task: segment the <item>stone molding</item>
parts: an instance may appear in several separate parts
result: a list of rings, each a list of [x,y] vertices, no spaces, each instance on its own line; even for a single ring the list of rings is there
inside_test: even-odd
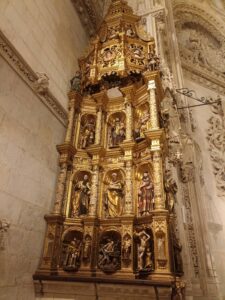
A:
[[[212,105],[211,108],[213,114],[208,120],[209,126],[207,132],[207,138],[209,146],[209,151],[212,164],[213,168],[213,172],[216,180],[217,192],[217,197],[225,197],[225,185],[224,181],[225,175],[225,135],[224,120],[224,116],[221,103],[217,105],[216,104]]]
[[[82,23],[86,31],[89,36],[93,36],[98,28],[102,20],[103,16],[105,3],[106,1],[83,0],[82,0],[71,0]]]
[[[0,29],[0,54],[8,63],[14,70],[24,81],[32,90],[39,99],[51,112],[65,127],[67,123],[67,113],[66,111],[52,93],[47,89],[45,93],[41,94],[38,91],[36,87],[36,83],[39,77],[36,73],[26,62],[6,37]]]
[[[196,81],[200,84],[210,89],[215,90],[221,94],[225,94],[225,74],[217,69],[216,64],[214,66],[214,53],[212,52],[209,57],[204,58],[205,61],[198,60],[197,56],[205,56],[200,47],[206,47],[202,43],[200,36],[198,39],[194,40],[195,43],[199,42],[197,52],[193,53],[185,47],[179,43],[179,48],[182,66],[184,70],[186,75],[191,79]],[[225,29],[223,24],[214,18],[213,14],[210,14],[203,9],[195,5],[188,4],[183,1],[179,1],[179,3],[174,4],[174,11],[175,21],[177,33],[183,30],[183,26],[187,23],[194,23],[205,31],[204,35],[207,39],[208,35],[214,38],[219,48],[215,51],[223,53],[225,47],[225,36],[221,33],[223,33]]]

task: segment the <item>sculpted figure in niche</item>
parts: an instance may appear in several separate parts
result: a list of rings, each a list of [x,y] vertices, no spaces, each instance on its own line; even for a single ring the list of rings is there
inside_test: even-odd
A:
[[[165,236],[161,234],[162,235],[158,236],[157,241],[158,255],[158,259],[165,259]]]
[[[150,118],[148,106],[147,108],[146,105],[141,107],[136,111],[136,119],[134,133],[134,138],[136,142],[142,141],[145,137],[145,135],[144,133],[149,129],[150,125]]]
[[[109,136],[109,146],[111,147],[115,147],[119,145],[119,144],[123,142],[123,141],[126,137],[126,131],[124,122],[118,117],[116,117],[114,121],[113,119],[110,129]]]
[[[150,178],[150,176],[148,172],[144,172],[143,175],[141,184],[138,191],[138,207],[139,215],[141,216],[148,215],[150,211],[154,210],[153,209],[154,199],[154,189],[153,184]]]
[[[86,119],[82,127],[81,128],[80,142],[80,146],[83,150],[84,149],[89,146],[93,144],[94,144],[95,138],[95,120],[93,119]]]
[[[71,216],[73,217],[83,215],[87,215],[89,210],[90,196],[90,192],[91,188],[88,175],[86,173],[83,177],[83,180],[76,182],[74,186],[74,196],[72,202],[72,212]]]
[[[70,80],[71,86],[71,90],[73,90],[79,92],[80,92],[81,88],[81,73],[80,71],[76,71],[75,76]]]
[[[123,185],[122,181],[118,178],[118,175],[115,171],[110,177],[110,181],[107,188],[105,195],[105,205],[106,217],[116,217],[120,215],[121,215],[123,204]]]
[[[129,235],[125,235],[124,239],[123,240],[122,255],[123,260],[130,260],[131,252],[131,237]]]
[[[154,71],[159,70],[160,61],[158,57],[155,53],[150,53],[148,54],[148,58],[147,69],[150,71]]]
[[[91,237],[88,235],[87,234],[84,241],[83,250],[83,259],[86,261],[90,261],[91,249]]]
[[[192,51],[193,55],[193,63],[200,63],[205,64],[206,62],[204,55],[203,47],[202,43],[200,35],[199,37],[197,31],[193,31],[190,36],[189,39],[188,45],[187,45],[190,50]]]
[[[81,241],[75,238],[74,239],[74,240],[70,242],[70,243],[67,247],[66,252],[66,256],[63,265],[63,269],[67,271],[74,271],[78,269],[80,265],[81,244]]]
[[[104,241],[104,243],[100,245],[99,253],[98,264],[99,268],[106,272],[113,272],[120,268],[120,255],[119,244],[114,241],[113,239],[109,238]]]
[[[178,239],[174,236],[173,237],[173,244],[174,256],[175,272],[179,273],[183,273],[183,265],[181,253],[182,249],[182,247]]]
[[[151,269],[153,268],[152,259],[152,255],[150,245],[150,240],[151,238],[149,234],[144,230],[143,229],[140,233],[135,232],[134,237],[138,239],[137,253],[138,269],[138,270]]]
[[[176,183],[174,179],[173,180],[171,172],[170,170],[166,170],[165,175],[165,185],[166,197],[167,207],[170,213],[173,213],[174,211],[175,199],[178,188]]]

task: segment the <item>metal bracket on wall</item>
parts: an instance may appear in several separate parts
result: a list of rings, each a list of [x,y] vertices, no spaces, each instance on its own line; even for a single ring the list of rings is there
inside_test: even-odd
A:
[[[176,89],[176,92],[194,100],[195,100],[201,103],[202,104],[191,105],[189,106],[179,107],[176,109],[183,109],[197,107],[207,105],[220,104],[221,102],[221,98],[218,96],[216,100],[214,100],[210,97],[205,97],[197,98],[196,93],[194,90],[191,90],[187,88],[182,88],[180,89]]]

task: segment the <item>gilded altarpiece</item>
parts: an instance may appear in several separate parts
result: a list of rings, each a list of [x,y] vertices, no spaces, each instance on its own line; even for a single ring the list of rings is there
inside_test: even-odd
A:
[[[181,247],[173,232],[174,208],[174,193],[166,186],[165,175],[165,163],[167,155],[167,147],[160,108],[164,93],[160,80],[159,61],[155,51],[154,39],[146,34],[140,25],[140,18],[135,15],[125,1],[115,0],[111,5],[97,36],[91,40],[88,54],[80,59],[80,69],[71,81],[71,90],[68,95],[69,99],[69,118],[65,142],[57,147],[60,156],[58,181],[54,208],[52,214],[45,216],[47,227],[42,260],[34,278],[57,276],[61,278],[85,278],[91,281],[93,277],[114,280],[148,281],[152,285],[172,286],[179,282],[182,272]],[[109,96],[116,90],[116,97]]]

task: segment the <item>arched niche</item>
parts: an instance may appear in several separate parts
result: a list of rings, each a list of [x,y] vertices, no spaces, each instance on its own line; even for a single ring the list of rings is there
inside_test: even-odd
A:
[[[150,118],[149,105],[147,102],[139,106],[135,109],[134,120],[134,126],[133,133],[134,139],[137,143],[138,142],[142,141],[145,137],[144,133],[150,129],[151,127]]]
[[[117,112],[110,114],[107,119],[107,126],[108,130],[107,137],[107,145],[110,149],[111,148],[119,147],[119,146],[126,138],[126,116],[124,112]]]
[[[98,267],[100,269],[106,273],[113,273],[120,269],[121,267],[121,235],[118,231],[114,230],[108,230],[103,232],[100,236],[99,240],[98,259],[97,257]]]
[[[125,198],[125,175],[123,170],[121,169],[116,169],[118,168],[109,170],[104,174],[103,179],[103,185],[102,206],[102,213],[103,217],[109,218],[118,217],[122,214],[124,206]]]
[[[60,265],[63,269],[65,271],[70,272],[74,272],[78,270],[80,266],[81,262],[81,256],[82,248],[83,242],[82,244],[83,238],[83,234],[81,231],[74,229],[70,229],[65,232],[64,233],[62,239],[62,244],[60,260]]]
[[[88,215],[89,211],[90,201],[91,189],[91,185],[92,175],[90,171],[84,170],[80,170],[75,172],[72,176],[71,184],[70,189],[70,199],[68,216],[71,218],[74,218]]]
[[[154,269],[154,259],[155,255],[154,250],[154,236],[151,228],[149,227],[143,226],[139,226],[135,228],[134,237],[134,262],[136,270],[141,274],[147,274],[153,271]]]
[[[80,121],[80,127],[79,138],[78,147],[82,149],[85,149],[91,145],[94,144],[95,140],[95,136],[96,120],[96,116],[92,114],[88,114],[86,113],[82,115]]]
[[[154,182],[153,169],[151,163],[143,163],[136,167],[135,178],[136,183],[135,188],[135,193],[137,201],[136,203],[137,213],[138,217],[142,217],[150,214],[151,212],[154,208]]]

